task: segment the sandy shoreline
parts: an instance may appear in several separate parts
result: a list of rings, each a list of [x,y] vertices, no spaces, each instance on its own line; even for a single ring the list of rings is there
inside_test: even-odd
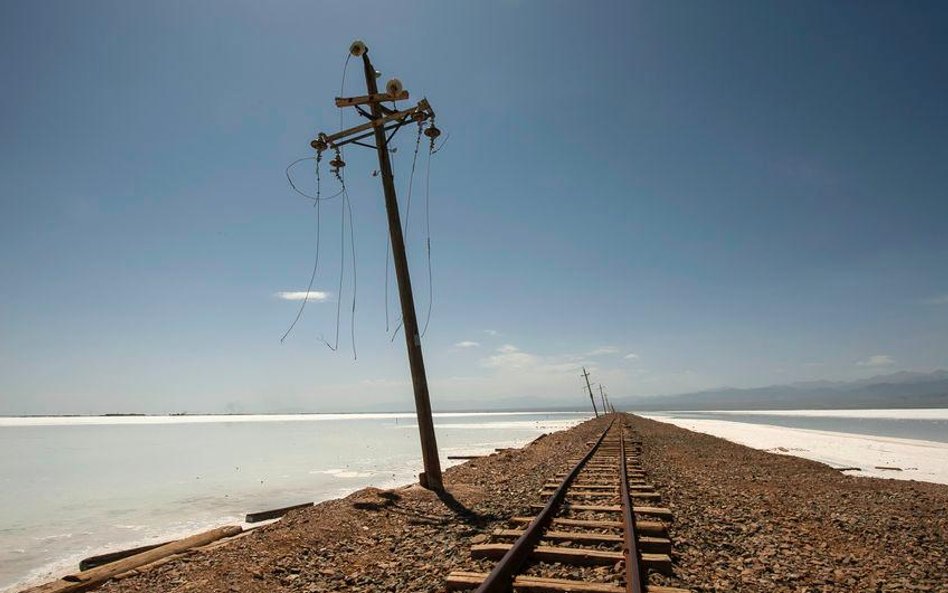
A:
[[[698,591],[945,591],[948,568],[948,487],[943,485],[845,476],[823,464],[785,455],[776,455],[650,420],[635,418],[631,421],[644,442],[643,465],[677,520],[669,526],[677,575],[661,582]],[[280,521],[216,549],[196,552],[104,586],[105,591],[228,592],[441,591],[450,570],[487,570],[492,563],[470,560],[468,547],[512,516],[526,514],[546,476],[562,469],[564,459],[585,449],[585,442],[603,428],[601,420],[587,422],[572,430],[555,433],[521,450],[501,453],[450,468],[444,475],[449,495],[442,498],[416,487],[388,490],[368,489],[297,512]]]

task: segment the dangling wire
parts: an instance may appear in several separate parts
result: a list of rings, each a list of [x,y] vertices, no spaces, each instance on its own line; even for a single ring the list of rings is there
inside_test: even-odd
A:
[[[385,303],[385,330],[387,334],[389,331],[389,299],[388,295],[389,281],[389,264],[390,244],[390,240],[386,242],[385,265],[384,299]]]
[[[342,196],[341,225],[340,272],[335,337],[334,344],[330,344],[321,334],[318,339],[333,351],[338,349],[341,309],[342,291],[344,282],[346,237],[346,212],[349,217],[349,234],[353,276],[353,292],[351,312],[351,331],[353,354],[357,360],[355,340],[356,282],[356,264],[353,220],[351,202],[340,169],[346,165],[341,157],[342,150],[336,147],[336,158],[332,161],[333,171],[342,188],[332,196],[321,197],[320,163],[323,155],[321,148],[315,157],[306,157],[295,160],[286,167],[285,175],[292,189],[301,196],[313,201],[316,212],[316,243],[313,269],[306,293],[294,320],[281,338],[281,344],[293,330],[301,318],[314,286],[318,270],[320,239],[320,202]],[[299,189],[292,178],[291,169],[298,164],[308,160],[315,160],[316,196],[309,194]],[[344,95],[345,83],[351,52],[347,52],[342,74],[340,88],[340,96]],[[344,124],[344,110],[340,110],[340,132]]]
[[[341,308],[344,283],[346,240],[346,216],[348,211],[349,247],[352,258],[352,299],[350,323],[350,332],[354,359],[357,360],[357,352],[355,340],[355,317],[357,298],[356,259],[352,207],[343,176],[340,171],[344,163],[336,166],[333,172],[340,184],[343,197],[340,224],[340,270],[337,297],[337,311],[334,343],[330,344],[322,335],[318,338],[332,351],[338,351],[341,317]],[[342,162],[337,151],[337,157],[333,162]]]
[[[410,224],[410,213],[413,190],[413,180],[415,172],[420,145],[420,141],[423,131],[423,122],[418,122],[418,130],[409,180],[406,207],[405,221],[403,224],[403,235],[407,244],[408,231]],[[386,332],[389,332],[389,300],[388,295],[389,281],[390,253],[390,242],[386,242],[385,270],[385,303],[386,325]],[[401,325],[401,320],[393,333],[391,340],[393,341]]]
[[[425,215],[428,286],[428,303],[425,323],[421,334],[422,338],[426,333],[430,322],[433,303],[433,283],[431,251],[430,210],[430,177],[431,159],[434,153],[438,151],[434,149],[434,142],[432,138],[429,148],[426,164],[425,197]]]
[[[345,60],[340,87],[339,95],[344,97],[344,88],[349,60],[352,56],[351,52],[347,52],[346,60]],[[339,127],[339,131],[343,131],[343,120],[344,110],[340,109],[339,113],[340,115],[339,121],[340,121]]]
[[[351,345],[353,353],[353,359],[357,360],[357,355],[355,333],[355,318],[357,298],[357,280],[356,257],[354,235],[353,216],[350,198],[343,184],[344,198],[344,203],[347,209],[349,217],[349,231],[352,267],[352,302],[350,320],[350,327]]]
[[[412,199],[413,179],[416,167],[420,144],[420,140],[423,132],[423,122],[418,122],[418,130],[414,152],[406,202],[406,209],[405,222],[403,226],[403,234],[407,237],[408,231],[410,224],[410,215]]]
[[[433,149],[429,154],[433,155],[437,153],[442,150],[444,146],[448,141],[450,137],[450,133],[446,134],[445,138],[437,148]]]
[[[339,333],[341,314],[341,307],[345,265],[345,232],[346,228],[345,223],[345,196],[340,212],[340,258],[339,277],[337,295],[337,306],[334,343],[330,344],[322,334],[317,338],[326,345],[331,350],[335,352],[338,348]],[[342,186],[344,191],[344,182],[339,169],[339,165],[334,165],[333,173]],[[336,163],[341,160],[337,149],[337,155],[333,162]]]
[[[341,190],[333,195],[326,197],[320,197],[319,192],[319,172],[318,161],[321,157],[306,157],[295,160],[286,167],[285,171],[285,175],[292,189],[299,195],[315,202],[319,200],[324,201],[334,199],[342,194]],[[298,164],[308,160],[312,160],[317,161],[316,171],[317,191],[317,195],[308,194],[299,189],[293,180],[290,172],[292,168]]]
[[[320,230],[320,204],[322,200],[320,197],[320,184],[319,167],[322,155],[320,154],[315,157],[309,157],[315,160],[317,187],[317,192],[314,199],[316,230],[314,263],[306,294],[294,320],[281,338],[281,343],[283,343],[300,319],[311,294],[314,286],[318,268],[319,260]],[[289,180],[289,166],[286,171]],[[300,162],[308,159],[300,159],[295,162]],[[292,186],[292,180],[290,182]]]

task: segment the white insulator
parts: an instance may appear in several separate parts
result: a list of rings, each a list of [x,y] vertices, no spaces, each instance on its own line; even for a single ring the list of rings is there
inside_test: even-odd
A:
[[[400,94],[403,90],[403,86],[400,80],[396,78],[391,78],[386,84],[386,90],[389,95],[396,96]]]
[[[367,47],[362,40],[354,40],[350,46],[349,50],[351,55],[355,57],[360,57],[367,51]]]

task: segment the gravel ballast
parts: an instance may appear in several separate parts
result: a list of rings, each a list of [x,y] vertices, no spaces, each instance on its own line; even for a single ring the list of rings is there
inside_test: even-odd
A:
[[[652,576],[652,582],[702,591],[874,592],[879,591],[948,591],[948,485],[845,476],[817,462],[758,451],[659,422],[633,417],[629,420],[644,442],[642,463],[666,506],[676,515],[668,530],[673,543],[675,577]],[[468,462],[445,471],[447,494],[440,497],[417,486],[388,490],[364,489],[345,498],[294,511],[281,520],[218,547],[197,551],[104,585],[103,590],[113,592],[213,592],[444,591],[447,574],[453,570],[488,572],[494,562],[471,560],[468,546],[486,541],[493,528],[508,527],[507,517],[533,514],[529,509],[544,481],[566,468],[566,459],[578,457],[605,426],[605,418],[545,437],[527,447]],[[594,569],[600,581],[612,581],[610,567]]]

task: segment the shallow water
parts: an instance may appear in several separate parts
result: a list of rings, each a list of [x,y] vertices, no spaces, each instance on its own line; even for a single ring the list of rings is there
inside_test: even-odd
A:
[[[100,552],[156,542],[224,524],[241,522],[247,512],[338,497],[368,485],[384,487],[414,482],[421,466],[417,427],[412,414],[337,414],[329,415],[28,418],[0,418],[0,590],[73,570],[81,558]],[[447,455],[491,452],[495,447],[520,446],[543,433],[567,428],[589,417],[586,413],[496,413],[492,414],[436,414],[435,424],[443,466],[448,466]]]

